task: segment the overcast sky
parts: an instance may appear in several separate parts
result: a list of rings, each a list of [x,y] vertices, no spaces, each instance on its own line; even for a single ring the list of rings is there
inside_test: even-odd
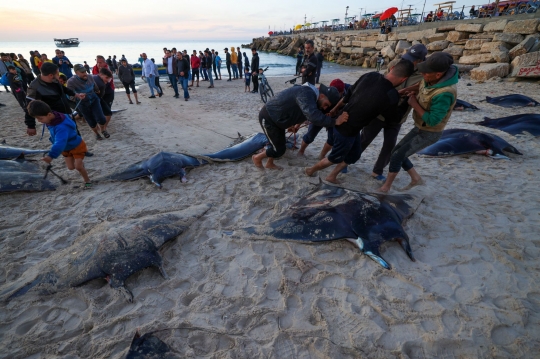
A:
[[[267,34],[269,30],[289,29],[296,24],[303,24],[305,15],[308,22],[313,22],[338,18],[343,22],[347,5],[349,16],[382,11],[392,6],[408,8],[410,4],[413,12],[421,13],[425,0],[406,0],[402,1],[382,0],[375,1],[325,0],[312,0],[308,1],[288,0],[130,0],[95,1],[91,0],[72,1],[60,0],[1,0],[0,9],[0,41],[49,41],[53,38],[77,37],[85,41],[122,41],[177,40],[206,40],[249,39]],[[484,3],[470,0],[458,0],[454,6],[459,7]],[[442,1],[427,0],[426,11],[433,10],[434,4]]]

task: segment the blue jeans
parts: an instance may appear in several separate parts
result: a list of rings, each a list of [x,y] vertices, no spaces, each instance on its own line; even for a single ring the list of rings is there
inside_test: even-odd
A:
[[[91,99],[87,94],[87,99],[81,101],[79,106],[79,110],[90,127],[93,129],[97,126],[97,124],[101,125],[105,125],[106,119],[104,114],[100,103],[100,99],[96,96],[91,96]]]
[[[219,74],[219,78],[221,78],[221,70],[220,72],[221,66],[216,66],[217,74]]]
[[[180,83],[183,89],[184,93],[184,98],[186,99],[190,97],[189,95],[188,88],[188,78],[183,77],[179,77],[178,80]]]
[[[239,78],[238,68],[236,64],[232,64],[233,78]]]
[[[202,71],[201,74],[201,78],[202,76],[204,80],[208,80],[208,76],[206,68],[202,68],[201,71]]]
[[[210,68],[211,69],[207,69],[207,70],[209,74],[209,78],[210,84],[212,87],[214,83],[214,79],[212,75],[212,69]]]
[[[147,77],[146,79],[150,89],[151,95],[152,96],[154,96],[154,88],[158,94],[161,93],[161,92],[157,86],[156,87],[155,80],[155,76],[150,77],[152,78]]]
[[[178,89],[178,82],[176,76],[177,75],[172,74],[168,74],[169,79],[171,83],[175,93],[175,96],[179,96]]]

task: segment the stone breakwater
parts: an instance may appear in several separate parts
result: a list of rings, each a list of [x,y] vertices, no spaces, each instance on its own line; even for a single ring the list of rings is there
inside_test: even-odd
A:
[[[469,23],[462,21],[453,24],[441,22],[440,26],[423,30],[411,31],[407,28],[400,28],[389,34],[381,34],[376,30],[336,33],[310,33],[295,35],[270,37],[254,39],[251,45],[262,51],[273,51],[284,55],[295,56],[299,46],[309,39],[314,41],[316,50],[325,49],[325,60],[348,66],[376,67],[377,56],[379,52],[384,56],[385,64],[400,56],[413,45],[421,43],[426,46],[430,54],[437,51],[447,52],[452,56],[461,72],[470,72],[472,80],[483,81],[493,77],[511,77],[540,78],[540,18],[516,20],[495,18],[487,23]]]

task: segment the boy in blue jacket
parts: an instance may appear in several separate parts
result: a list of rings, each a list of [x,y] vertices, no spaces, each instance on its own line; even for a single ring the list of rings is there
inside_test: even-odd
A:
[[[35,100],[28,105],[28,113],[39,122],[46,125],[50,133],[50,140],[53,144],[47,156],[42,160],[50,164],[53,160],[63,154],[67,168],[70,170],[76,169],[81,175],[85,181],[84,188],[86,189],[93,188],[84,165],[83,160],[87,151],[87,147],[84,141],[78,133],[75,122],[68,115],[54,111],[43,101]]]

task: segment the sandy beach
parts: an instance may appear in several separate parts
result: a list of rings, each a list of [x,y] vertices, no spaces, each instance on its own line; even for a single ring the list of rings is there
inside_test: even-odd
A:
[[[291,149],[277,162],[285,170],[257,172],[249,158],[240,162],[205,165],[189,172],[187,184],[174,177],[164,181],[161,191],[146,178],[130,182],[99,182],[88,192],[73,186],[82,183],[77,173],[68,171],[60,159],[53,162],[55,171],[71,183],[60,185],[53,192],[0,194],[0,288],[16,280],[28,269],[66,247],[100,223],[183,209],[200,204],[211,204],[211,209],[183,234],[160,250],[169,279],[163,279],[154,267],[138,272],[126,281],[135,298],[130,304],[102,279],[52,295],[27,294],[0,304],[0,358],[124,358],[137,328],[142,334],[154,331],[181,358],[536,358],[540,350],[540,179],[540,141],[529,135],[516,136],[470,123],[486,117],[495,118],[521,113],[540,113],[540,108],[505,109],[479,101],[486,97],[520,93],[540,100],[538,82],[489,81],[477,84],[466,77],[459,80],[458,97],[481,108],[477,112],[454,112],[448,127],[475,129],[499,135],[520,150],[524,156],[509,154],[510,160],[496,160],[476,154],[444,158],[410,157],[427,184],[409,192],[424,199],[405,226],[417,262],[411,262],[396,242],[384,246],[381,253],[394,267],[386,271],[345,240],[318,244],[233,237],[223,233],[273,219],[311,190],[320,179],[305,177],[302,168],[315,162],[326,137],[323,132],[300,159]],[[190,102],[174,99],[172,89],[163,84],[165,97],[150,99],[147,85],[140,86],[141,105],[129,105],[124,92],[116,92],[115,109],[128,108],[112,117],[109,140],[96,141],[86,123],[78,122],[81,132],[94,156],[84,160],[91,179],[102,176],[163,151],[197,153],[210,153],[226,147],[238,136],[261,131],[257,117],[262,105],[259,95],[244,93],[243,83],[222,81],[209,90],[207,81],[192,90]],[[11,146],[41,149],[49,148],[48,136],[26,137],[22,111],[11,94],[0,92],[0,102],[8,105],[0,109],[0,140]],[[369,176],[382,144],[381,134],[341,179],[345,188],[372,192],[381,185]],[[285,89],[290,76],[268,78],[275,92]],[[353,83],[365,70],[338,74],[346,83]],[[401,172],[393,188],[405,187],[410,177]],[[401,130],[400,139],[413,126],[410,118]],[[323,73],[320,82],[327,84],[336,76]]]

